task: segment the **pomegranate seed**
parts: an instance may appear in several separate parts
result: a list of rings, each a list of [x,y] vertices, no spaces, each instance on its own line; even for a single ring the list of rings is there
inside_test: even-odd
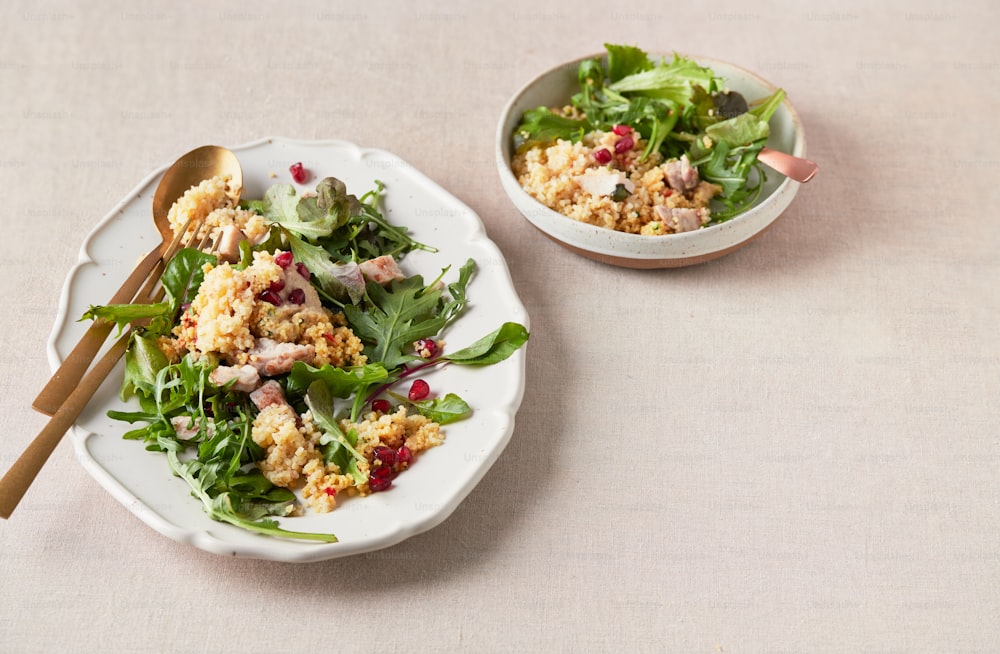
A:
[[[288,297],[289,301],[294,304],[299,305],[303,304],[305,301],[305,294],[304,290],[300,288],[295,288],[297,289],[292,290]]]
[[[278,279],[274,281],[269,285],[269,290],[275,293],[277,293],[283,290],[285,286],[285,281],[282,279]]]
[[[420,339],[414,343],[414,348],[417,354],[425,358],[431,358],[437,353],[438,347],[436,342],[432,339],[428,338]]]
[[[325,494],[332,497],[337,495],[337,491],[335,488],[331,487],[327,487],[323,490]]]
[[[275,292],[270,290],[266,290],[260,294],[259,299],[262,301],[270,303],[275,306],[279,306],[282,304],[282,300],[280,296]]]
[[[309,270],[304,263],[300,262],[296,264],[296,269],[301,276],[307,280],[310,280],[311,274]]]
[[[593,153],[594,159],[600,164],[606,164],[611,162],[613,157],[610,151],[606,148],[601,148],[603,149],[598,150]],[[617,143],[616,148],[617,150]]]
[[[380,462],[378,467],[392,467],[397,461],[397,454],[395,450],[386,446],[378,446],[373,450],[374,460]]]
[[[619,139],[614,146],[615,153],[621,155],[631,150],[634,145],[634,139],[630,136],[626,135]]]
[[[392,481],[393,471],[389,468],[384,467],[371,470],[369,477],[369,486],[372,492],[378,492],[386,490],[392,485]]]
[[[412,384],[408,394],[409,399],[413,401],[417,401],[425,399],[429,395],[430,389],[428,383],[421,379],[417,379]]]
[[[391,406],[388,400],[383,398],[372,401],[372,410],[378,412],[385,413],[390,412]]]
[[[408,466],[411,462],[413,456],[411,450],[407,446],[403,445],[397,450],[396,455],[396,460],[398,465]]]
[[[274,262],[282,268],[286,268],[292,263],[293,259],[293,254],[288,251],[284,251],[277,254],[274,258]]]
[[[612,131],[619,136],[626,136],[632,133],[632,128],[627,125],[615,125]]]
[[[301,184],[307,180],[307,173],[302,163],[298,162],[291,165],[289,169],[290,172],[294,181]]]

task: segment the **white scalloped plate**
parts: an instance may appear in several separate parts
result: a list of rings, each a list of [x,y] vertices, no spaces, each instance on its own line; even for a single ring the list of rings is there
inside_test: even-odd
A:
[[[334,512],[281,519],[284,528],[336,534],[340,542],[325,544],[263,537],[208,519],[184,482],[172,476],[163,454],[146,451],[142,443],[120,438],[129,425],[107,418],[107,410],[127,408],[117,397],[122,367],[110,376],[78,420],[71,437],[81,464],[105,489],[150,527],[166,536],[216,554],[295,562],[325,560],[391,546],[437,525],[447,518],[482,478],[510,440],[525,384],[525,347],[500,364],[479,369],[450,365],[425,376],[435,391],[458,393],[475,409],[471,418],[445,427],[446,443],[421,455],[409,470],[397,477],[391,490],[362,498],[346,498]],[[384,182],[383,210],[391,222],[408,228],[415,239],[438,248],[438,253],[413,252],[402,261],[404,272],[434,279],[445,266],[452,266],[448,282],[454,279],[459,267],[471,256],[479,266],[470,284],[468,309],[446,333],[447,349],[463,348],[508,320],[528,325],[528,316],[515,290],[503,255],[486,234],[482,222],[472,210],[407,163],[389,152],[364,148],[342,141],[304,141],[270,138],[233,148],[244,169],[244,198],[258,198],[270,184],[289,180],[288,165],[300,160],[313,175],[299,190],[310,190],[321,177],[336,176],[346,182],[349,191],[360,196],[380,180]],[[151,198],[167,165],[146,178],[110,212],[85,240],[78,263],[68,277],[47,352],[54,370],[88,325],[76,321],[89,305],[106,302],[141,256],[159,242],[151,217]]]

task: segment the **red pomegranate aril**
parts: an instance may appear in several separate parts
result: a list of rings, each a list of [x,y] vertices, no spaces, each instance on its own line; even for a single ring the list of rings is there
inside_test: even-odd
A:
[[[619,139],[614,146],[615,150],[615,153],[621,155],[631,150],[634,145],[634,139],[630,136],[626,135]]]
[[[410,400],[415,401],[423,400],[429,395],[430,389],[428,383],[422,379],[418,379],[413,382],[409,391],[408,396]]]
[[[285,281],[282,279],[277,279],[269,284],[269,289],[271,292],[278,293],[284,289],[285,285]]]
[[[297,289],[292,290],[288,297],[288,299],[292,304],[299,305],[303,304],[305,301],[305,294],[304,290],[300,288],[295,288]]]
[[[392,484],[392,478],[378,478],[373,473],[369,480],[369,487],[372,492],[381,492],[389,489]]]
[[[378,467],[371,470],[369,474],[369,486],[372,492],[376,492],[383,491],[389,488],[392,484],[393,470],[388,467]]]
[[[307,180],[307,173],[302,163],[300,162],[296,162],[290,166],[289,170],[294,181],[301,184]]]
[[[282,300],[278,293],[271,290],[266,290],[261,293],[259,297],[260,300],[270,303],[275,306],[279,306],[282,304]]]
[[[632,129],[630,126],[622,124],[618,124],[613,127],[613,131],[616,135],[620,136],[631,135]]]
[[[293,254],[289,251],[283,251],[274,256],[274,262],[280,267],[284,269],[288,267],[292,263],[293,259]]]
[[[309,270],[303,262],[297,262],[296,265],[296,269],[298,272],[304,279],[309,280],[311,276],[311,274]]]
[[[391,405],[389,401],[383,398],[381,398],[373,401],[371,405],[373,411],[384,413],[388,413],[391,409]]]
[[[411,450],[407,446],[403,445],[396,452],[396,461],[398,465],[408,466],[412,461],[413,456]]]
[[[596,151],[593,154],[594,159],[600,164],[607,164],[611,162],[613,157],[610,151],[606,147]],[[616,147],[617,150],[617,144]]]
[[[337,489],[332,487],[327,487],[323,490],[325,494],[332,497],[336,496],[337,492]]]
[[[425,338],[415,342],[414,347],[416,353],[424,358],[430,358],[436,355],[438,350],[437,344],[433,339]]]
[[[389,447],[385,446],[379,446],[374,449],[373,453],[375,461],[380,462],[377,467],[391,467],[397,463],[397,455],[396,451]]]

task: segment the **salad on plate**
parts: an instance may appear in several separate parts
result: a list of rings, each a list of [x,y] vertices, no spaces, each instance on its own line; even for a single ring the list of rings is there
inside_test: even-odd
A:
[[[335,177],[322,178],[311,192],[299,193],[292,184],[274,183],[260,198],[235,202],[230,180],[216,176],[190,189],[173,205],[168,219],[176,232],[201,228],[215,243],[211,253],[184,248],[168,262],[162,277],[164,300],[152,304],[91,306],[83,317],[133,325],[120,394],[138,406],[108,412],[110,417],[134,425],[123,436],[164,455],[172,473],[184,480],[209,517],[266,536],[336,543],[336,534],[286,530],[275,518],[333,511],[343,499],[391,491],[394,479],[419,462],[422,453],[445,442],[447,425],[467,418],[475,409],[457,394],[430,385],[422,375],[441,366],[487,366],[507,359],[530,338],[522,324],[507,321],[466,347],[452,350],[447,345],[448,328],[463,315],[477,267],[471,258],[458,269],[446,266],[434,280],[405,274],[405,256],[416,249],[434,253],[434,246],[413,240],[404,228],[390,223],[381,212],[382,183],[357,198]]]

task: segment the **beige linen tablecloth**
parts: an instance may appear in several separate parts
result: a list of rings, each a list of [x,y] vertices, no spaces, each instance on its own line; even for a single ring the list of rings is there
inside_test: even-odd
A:
[[[188,149],[207,143],[236,145],[267,136],[344,139],[399,154],[475,210],[504,254],[531,321],[526,392],[510,445],[468,499],[440,526],[384,551],[316,564],[286,564],[216,556],[158,535],[113,499],[82,469],[68,440],[62,443],[12,518],[0,525],[0,652],[514,652],[1000,652],[1000,335],[1000,183],[998,8],[991,2],[700,3],[508,2],[485,6],[459,2],[131,3],[8,1],[0,7],[0,299],[1,468],[6,469],[46,421],[29,404],[50,373],[45,350],[63,286],[87,232],[143,177]],[[807,127],[808,154],[823,167],[769,233],[736,254],[701,266],[667,271],[627,271],[582,259],[542,237],[516,212],[501,189],[493,159],[496,121],[505,102],[528,78],[557,63],[600,50],[607,42],[700,54],[745,65],[785,88]]]

